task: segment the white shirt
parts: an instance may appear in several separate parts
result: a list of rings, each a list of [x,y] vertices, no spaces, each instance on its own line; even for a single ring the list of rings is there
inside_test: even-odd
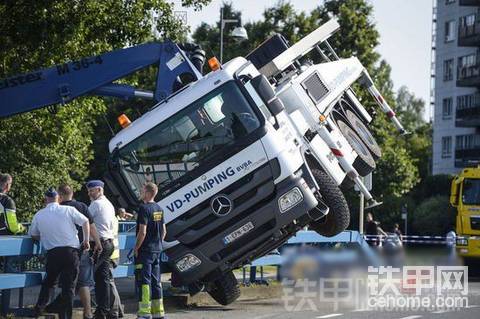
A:
[[[102,194],[98,199],[92,201],[88,209],[91,216],[93,220],[100,238],[103,239],[114,239],[114,223],[116,218],[115,215],[115,210],[113,206],[109,200]]]
[[[46,207],[38,211],[34,216],[28,233],[32,236],[40,236],[40,240],[44,248],[48,250],[58,247],[66,247],[79,248],[80,246],[76,225],[81,226],[89,220],[86,217],[73,207],[69,206],[61,205],[57,203],[49,203]]]

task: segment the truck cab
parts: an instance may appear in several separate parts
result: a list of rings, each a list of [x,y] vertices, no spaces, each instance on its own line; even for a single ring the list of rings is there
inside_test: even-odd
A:
[[[457,209],[456,224],[456,234],[457,232],[456,246],[458,254],[465,260],[465,264],[469,264],[479,260],[480,256],[480,167],[464,168],[459,175],[454,177],[451,184],[451,190],[450,201],[451,205]]]
[[[111,155],[108,167],[112,183],[118,191],[118,197],[129,200],[125,205],[134,206],[140,202],[140,189],[145,182],[151,181],[159,185],[160,191],[156,200],[164,210],[167,227],[165,250],[170,268],[179,275],[180,283],[184,285],[214,280],[222,273],[247,263],[279,246],[299,229],[313,220],[324,216],[328,209],[315,214],[309,213],[319,204],[314,194],[317,188],[306,166],[297,136],[285,112],[273,114],[253,85],[252,79],[259,75],[255,67],[243,58],[236,58],[176,93],[153,108],[120,132],[110,141],[109,148]]]

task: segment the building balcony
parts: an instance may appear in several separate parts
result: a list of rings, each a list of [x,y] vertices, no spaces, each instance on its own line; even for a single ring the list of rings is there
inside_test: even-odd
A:
[[[459,5],[462,6],[480,6],[480,0],[459,0]]]
[[[458,167],[465,167],[469,166],[473,163],[477,163],[479,161],[480,157],[480,146],[476,146],[478,147],[470,149],[456,150],[455,153],[455,166]]]
[[[466,135],[457,135],[455,145],[455,167],[464,167],[469,165],[474,162],[478,162],[480,158],[480,134],[470,134]]]
[[[459,65],[457,69],[457,78],[456,85],[459,87],[480,87],[480,64],[477,62],[476,64],[470,65]]]
[[[475,24],[471,25],[460,25],[458,31],[458,46],[469,47],[480,47],[480,22],[479,24],[476,18]]]
[[[470,108],[458,109],[456,110],[456,114],[455,125],[458,127],[480,127],[480,102],[479,104],[469,107]]]

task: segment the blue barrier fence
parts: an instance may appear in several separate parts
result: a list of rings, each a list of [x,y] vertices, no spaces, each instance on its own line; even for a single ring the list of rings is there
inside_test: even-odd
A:
[[[9,295],[9,289],[21,289],[20,298],[23,298],[23,288],[41,285],[45,273],[41,271],[27,271],[19,273],[4,273],[0,274],[0,289],[2,292],[1,313],[4,314],[8,312],[10,303]],[[292,237],[285,245],[331,243],[356,243],[367,254],[372,254],[367,243],[362,235],[355,231],[346,231],[336,236],[330,238],[321,236],[312,231],[299,231],[296,236]],[[0,236],[0,256],[6,258],[14,258],[20,256],[35,256],[43,253],[39,243],[34,242],[30,236]],[[119,225],[119,248],[121,252],[121,260],[125,260],[125,256],[131,251],[135,244],[135,222],[126,222]],[[251,266],[265,266],[269,265],[280,266],[285,261],[285,257],[277,254],[264,256],[252,262]],[[115,278],[134,276],[134,264],[120,264],[113,272]],[[21,299],[18,304],[23,307]]]

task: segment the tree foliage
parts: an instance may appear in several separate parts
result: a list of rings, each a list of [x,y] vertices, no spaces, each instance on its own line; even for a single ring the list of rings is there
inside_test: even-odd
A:
[[[444,235],[449,231],[454,229],[456,212],[449,204],[449,197],[447,196],[436,195],[427,199],[415,209],[414,214],[415,223],[412,224],[412,232],[417,234],[432,235]]]
[[[174,16],[172,3],[165,0],[144,0],[134,1],[112,0],[99,1],[93,0],[61,0],[57,1],[8,0],[0,2],[0,78],[61,63],[66,61],[94,55],[159,38],[183,39],[187,30]],[[94,134],[98,123],[106,111],[107,107],[105,101],[98,98],[84,97],[60,108],[54,116],[46,110],[39,110],[5,119],[0,120],[0,172],[10,172],[14,177],[14,184],[12,194],[16,201],[21,218],[26,221],[42,204],[42,193],[48,187],[63,182],[71,183],[78,190],[89,174],[89,170],[94,166],[99,174],[104,166],[104,162],[94,161],[92,144],[96,139],[105,140],[104,135],[110,133]],[[210,0],[182,0],[183,4],[199,9]],[[99,152],[107,153],[105,148]]]

